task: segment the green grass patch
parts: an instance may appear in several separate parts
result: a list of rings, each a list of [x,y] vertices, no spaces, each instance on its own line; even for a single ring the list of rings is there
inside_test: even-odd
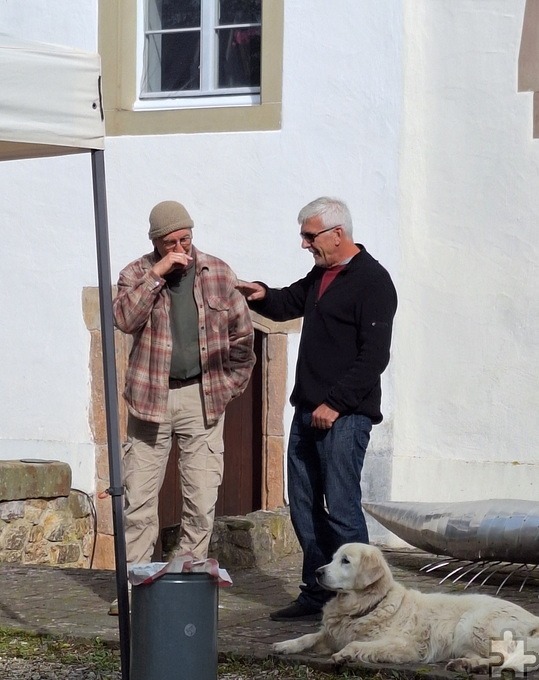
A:
[[[72,639],[65,637],[60,638],[30,633],[20,630],[0,628],[0,658],[21,658],[27,660],[41,660],[69,665],[83,664],[104,673],[116,671],[120,668],[119,650],[112,648],[104,642],[97,638],[91,641],[84,641]]]
[[[35,634],[20,630],[0,627],[0,659],[19,658],[29,661],[59,663],[68,666],[82,666],[94,672],[97,677],[107,677],[120,671],[120,654],[117,644],[111,644],[97,638],[90,640],[84,640]],[[346,667],[332,668],[320,663],[305,664],[272,657],[265,659],[255,659],[238,655],[221,655],[218,667],[218,676],[219,680],[237,677],[254,680],[410,680],[410,676],[401,676],[398,672],[392,671],[381,673],[374,671],[358,672]]]

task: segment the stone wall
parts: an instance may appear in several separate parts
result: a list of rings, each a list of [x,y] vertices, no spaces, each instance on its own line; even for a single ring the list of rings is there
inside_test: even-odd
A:
[[[68,464],[57,461],[14,461],[0,461],[0,563],[42,564],[67,567],[88,567],[101,568],[95,563],[98,555],[96,510],[91,500],[85,493],[71,488],[71,470]],[[273,511],[257,511],[241,517],[221,517],[216,520],[210,548],[210,555],[229,567],[262,566],[279,560],[285,556],[299,551],[299,546],[291,525],[288,509],[281,508]],[[162,536],[165,556],[170,557],[177,542],[179,525],[163,529]]]
[[[216,518],[208,555],[216,559],[221,565],[230,568],[252,567],[257,566],[262,567],[279,562],[282,558],[300,552],[300,547],[291,523],[288,508],[280,508],[273,511],[258,511],[242,516],[225,516]],[[179,537],[180,525],[163,528],[161,533],[164,558],[169,559],[173,556]]]
[[[71,489],[71,470],[67,464],[56,461],[0,461],[0,562],[53,565],[67,567],[89,567],[94,549],[94,515],[91,502],[85,494]]]

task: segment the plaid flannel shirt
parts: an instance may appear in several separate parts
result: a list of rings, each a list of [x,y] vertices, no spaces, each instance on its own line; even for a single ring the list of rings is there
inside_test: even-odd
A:
[[[244,297],[234,288],[238,281],[229,266],[219,259],[192,248],[195,261],[194,295],[199,317],[199,344],[202,375],[202,390],[207,423],[213,423],[223,414],[228,403],[243,392],[248,383],[255,360],[253,349],[254,332],[249,311]],[[120,272],[117,295],[113,303],[115,325],[122,331],[133,336],[133,344],[129,358],[124,395],[130,412],[141,420],[163,423],[166,414],[169,388],[168,384],[172,350],[172,338],[170,324],[170,297],[165,279],[157,279],[149,272],[159,257],[151,252],[128,265]]]

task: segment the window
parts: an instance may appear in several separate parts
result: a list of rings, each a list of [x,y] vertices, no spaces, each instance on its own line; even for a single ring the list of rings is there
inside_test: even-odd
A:
[[[135,134],[161,134],[181,132],[279,129],[281,113],[283,21],[284,0],[115,0],[99,0],[99,45],[102,61],[106,129],[108,135]]]
[[[147,0],[144,39],[143,81],[140,98],[154,98],[230,94],[260,93],[261,17],[261,0],[210,0],[206,2],[199,0]]]

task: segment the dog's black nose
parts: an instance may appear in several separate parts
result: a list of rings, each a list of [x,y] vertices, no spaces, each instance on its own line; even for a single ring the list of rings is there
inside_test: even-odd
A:
[[[322,576],[325,570],[325,566],[324,566],[317,568],[315,571],[315,573],[317,577]]]

